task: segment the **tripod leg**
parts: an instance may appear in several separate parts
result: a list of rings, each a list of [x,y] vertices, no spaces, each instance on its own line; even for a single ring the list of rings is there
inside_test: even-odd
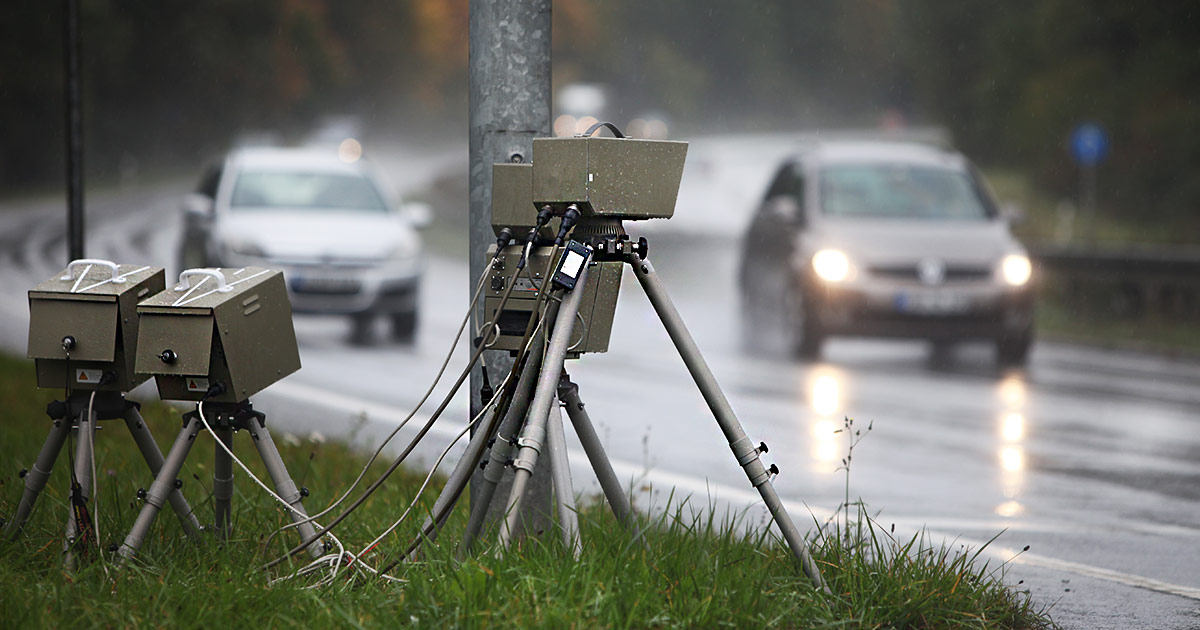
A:
[[[302,503],[303,495],[292,479],[285,466],[263,418],[260,416],[251,421],[250,432],[262,460],[276,488],[276,493],[293,507],[288,511],[293,521],[299,523],[307,519],[307,514]],[[313,523],[309,521],[298,525],[297,529],[302,540],[308,540],[315,537],[316,532]],[[306,548],[313,559],[323,556],[323,547],[319,541],[315,541]]]
[[[512,447],[511,439],[520,429],[525,417],[541,365],[542,354],[545,344],[544,337],[539,334],[533,339],[509,407],[497,430],[495,440],[491,447],[489,458],[484,467],[484,483],[472,500],[470,516],[459,551],[460,558],[469,552],[485,521],[498,486],[508,465]]]
[[[55,420],[47,437],[31,470],[26,473],[23,493],[15,513],[5,527],[4,536],[14,540],[27,520],[40,493],[46,485],[57,457],[72,429],[72,418],[62,418]]]
[[[501,524],[500,537],[501,548],[509,546],[518,519],[525,488],[536,464],[544,440],[548,414],[555,395],[556,384],[562,369],[571,336],[586,284],[588,268],[585,263],[575,283],[580,290],[573,290],[565,294],[556,317],[551,339],[542,365],[534,395],[519,443],[519,449],[514,465],[515,470],[512,488],[506,507],[505,517]]]
[[[131,404],[122,416],[130,433],[138,447],[153,476],[158,475],[164,463],[164,459],[156,441],[146,426],[136,407]],[[201,528],[198,520],[180,490],[173,488],[168,498],[173,509],[176,513],[186,534],[195,539],[199,538]]]
[[[199,420],[185,414],[182,427],[146,495],[145,502],[130,532],[119,550],[120,557],[127,559],[135,555],[140,548],[157,514],[175,487],[175,481],[193,444],[199,429]]]
[[[68,520],[66,532],[66,545],[64,550],[67,554],[67,564],[73,563],[72,551],[77,539],[84,532],[83,528],[85,524],[78,521],[77,512],[73,505],[75,492],[79,492],[85,507],[90,508],[92,481],[92,463],[96,414],[86,408],[78,414],[78,428],[74,461],[74,477],[73,484],[78,483],[79,489],[72,487],[71,494],[72,509]]]
[[[606,497],[618,521],[632,531],[636,530],[633,517],[633,510],[590,419],[578,394],[578,387],[564,370],[561,377],[558,389],[558,395],[564,406]]]
[[[819,570],[811,558],[801,534],[792,521],[769,479],[769,474],[760,460],[758,451],[747,436],[662,284],[649,261],[631,257],[630,263],[638,279],[726,438],[738,462],[743,468],[752,485],[758,490],[793,553],[800,562],[804,572],[818,589],[823,588]]]
[[[560,528],[564,543],[571,550],[574,557],[578,559],[581,553],[581,543],[579,531],[578,517],[569,465],[565,435],[562,418],[561,408],[557,405],[553,405],[547,419],[547,440],[549,448],[549,458]]]
[[[215,524],[217,535],[223,539],[227,539],[231,531],[231,502],[234,486],[232,457],[223,449],[217,447],[214,452],[213,490],[214,501]],[[233,430],[227,427],[220,428],[214,427],[214,431],[219,439],[227,448],[232,449],[233,437]]]

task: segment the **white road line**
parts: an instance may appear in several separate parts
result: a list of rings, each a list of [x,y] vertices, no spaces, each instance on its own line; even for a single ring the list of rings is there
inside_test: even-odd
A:
[[[1200,601],[1200,588],[1180,585],[1133,574],[993,545],[989,545],[985,552],[1001,561],[1033,566],[1085,576]],[[753,489],[730,486],[692,475],[657,469],[646,470],[645,466],[613,458],[612,464],[619,477],[642,479],[657,487],[681,489],[693,495],[744,505],[758,505],[762,499]],[[365,413],[370,420],[381,422],[397,422],[405,417],[409,411],[387,404],[371,402],[315,386],[285,381],[270,386],[270,392],[285,398],[338,410],[351,415]],[[795,520],[809,514],[821,521],[827,520],[833,511],[797,501],[784,499],[784,505]],[[906,522],[903,527],[914,532],[922,531],[932,539],[942,538],[975,549],[982,547],[986,541],[969,539]],[[461,427],[435,423],[429,432],[444,439],[452,439],[461,431]],[[568,454],[574,465],[583,466],[587,455],[575,449],[570,449]],[[464,405],[448,409],[454,416],[465,418],[467,413]],[[428,422],[429,414],[419,413],[412,419],[419,423]]]

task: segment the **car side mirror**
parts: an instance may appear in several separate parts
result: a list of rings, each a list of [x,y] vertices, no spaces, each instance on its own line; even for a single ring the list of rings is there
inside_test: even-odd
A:
[[[185,217],[190,221],[206,221],[212,218],[214,210],[214,206],[213,199],[205,195],[197,193],[192,193],[185,197],[182,204]]]
[[[425,229],[432,223],[432,209],[429,204],[422,202],[407,202],[400,207],[401,213],[409,222],[414,227],[418,229]]]
[[[1017,226],[1024,222],[1026,217],[1024,209],[1021,205],[1015,202],[1008,201],[999,203],[999,217],[1011,226]]]
[[[782,223],[789,225],[802,226],[805,224],[803,211],[796,199],[791,195],[784,195],[773,196],[764,202],[764,211],[775,218]]]

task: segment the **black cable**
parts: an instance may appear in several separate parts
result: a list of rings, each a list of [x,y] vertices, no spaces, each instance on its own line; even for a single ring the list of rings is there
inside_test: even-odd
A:
[[[385,573],[395,567],[398,563],[411,556],[432,533],[443,525],[467,485],[464,484],[455,490],[455,496],[443,506],[441,511],[431,515],[429,521],[414,538],[399,557],[379,571]],[[529,329],[522,344],[523,352],[513,364],[505,391],[508,400],[503,399],[497,407],[487,430],[494,434],[498,429],[503,417],[508,411],[518,380],[513,377],[523,370],[530,357],[528,343],[537,327]],[[542,321],[548,321],[556,315],[558,304],[550,304]],[[481,449],[476,458],[471,464],[471,468],[475,468],[483,457],[483,450]]]
[[[450,403],[452,399],[468,376],[482,353],[486,348],[483,344],[479,344],[470,358],[467,365],[441,403],[418,433],[409,443],[405,449],[379,477],[347,508],[326,526],[309,538],[280,557],[267,563],[263,568],[268,569],[282,562],[303,550],[332,530],[366,501],[395,471],[430,430]],[[510,295],[515,283],[509,283],[500,301],[492,320],[485,324],[485,328],[495,327],[495,320],[502,311]]]

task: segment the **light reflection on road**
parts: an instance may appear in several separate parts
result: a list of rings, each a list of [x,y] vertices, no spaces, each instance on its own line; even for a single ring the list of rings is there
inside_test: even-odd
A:
[[[808,382],[805,390],[808,395],[808,401],[813,413],[810,417],[810,434],[811,438],[810,465],[812,472],[830,475],[836,471],[840,453],[845,451],[840,439],[844,439],[843,433],[838,433],[844,423],[838,415],[844,405],[844,373],[839,369],[825,365],[814,368],[807,376]]]
[[[1007,374],[997,385],[997,396],[1002,407],[998,417],[999,440],[998,459],[1000,467],[1000,489],[1004,500],[993,511],[998,515],[1004,517],[1015,517],[1024,512],[1025,508],[1019,499],[1025,483],[1026,460],[1024,447],[1027,419],[1024,410],[1027,398],[1026,385],[1021,374]]]

